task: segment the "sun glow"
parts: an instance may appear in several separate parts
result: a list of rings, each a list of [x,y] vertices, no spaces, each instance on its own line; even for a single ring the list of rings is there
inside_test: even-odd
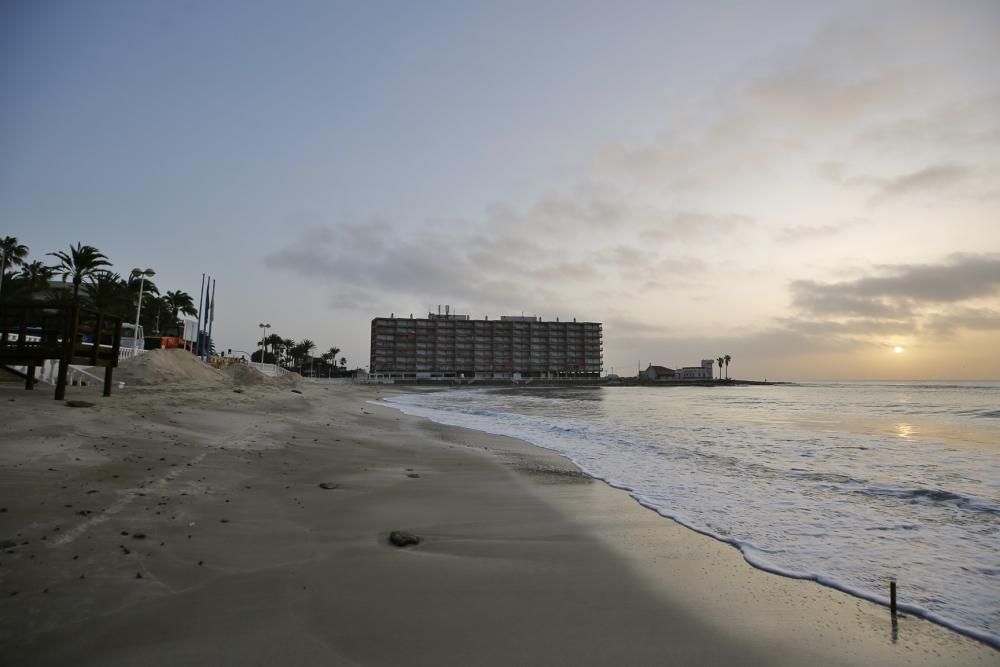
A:
[[[904,348],[900,346],[895,346],[893,351],[898,354],[904,352]]]

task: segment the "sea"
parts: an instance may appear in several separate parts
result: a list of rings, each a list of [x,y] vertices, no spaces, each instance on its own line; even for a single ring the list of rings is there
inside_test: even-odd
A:
[[[751,565],[780,575],[811,580],[881,604],[888,604],[889,580],[897,580],[900,612],[918,615],[1000,648],[1000,382],[895,383],[891,382],[800,383],[768,385],[467,388],[391,396],[384,402],[406,413],[442,423],[516,437],[565,456],[586,473],[628,493],[653,512],[737,547]]]

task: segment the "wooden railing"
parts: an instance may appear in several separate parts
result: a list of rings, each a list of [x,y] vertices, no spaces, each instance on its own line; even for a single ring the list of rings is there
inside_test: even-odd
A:
[[[35,369],[49,359],[59,360],[55,394],[56,401],[65,398],[68,371],[70,364],[105,367],[104,396],[110,395],[112,382],[112,369],[118,365],[122,326],[122,318],[83,308],[76,304],[53,305],[31,301],[27,302],[0,302],[0,365],[27,367],[25,389],[33,389],[35,382]]]

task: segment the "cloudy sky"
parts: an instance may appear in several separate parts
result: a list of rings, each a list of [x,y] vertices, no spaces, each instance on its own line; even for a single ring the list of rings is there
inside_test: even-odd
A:
[[[1000,379],[1000,6],[998,2],[750,2],[288,2],[65,2],[14,0],[0,6],[0,236],[16,235],[37,257],[79,241],[100,247],[120,269],[154,267],[160,287],[197,293],[203,271],[218,278],[216,337],[221,348],[252,349],[262,321],[284,336],[340,346],[352,365],[367,365],[370,319],[383,314],[424,315],[441,303],[474,317],[524,313],[605,322],[605,369],[630,374],[638,364],[685,365],[729,353],[738,378]]]

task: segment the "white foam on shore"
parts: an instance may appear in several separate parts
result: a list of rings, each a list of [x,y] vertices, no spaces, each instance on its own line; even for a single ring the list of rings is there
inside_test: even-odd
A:
[[[473,397],[482,391],[465,391],[462,396],[474,395],[457,410],[446,395],[400,395],[376,403],[440,423],[518,438],[567,457],[585,473],[631,495],[641,505],[698,532],[738,548],[748,563],[759,569],[790,578],[811,580],[878,604],[889,605],[888,596],[876,592],[897,574],[894,568],[879,569],[878,562],[893,562],[893,551],[915,534],[930,540],[920,521],[887,521],[882,507],[869,508],[865,499],[900,501],[919,510],[927,504],[935,512],[941,509],[996,516],[997,505],[988,498],[920,486],[877,483],[837,472],[814,472],[827,467],[805,464],[802,469],[790,468],[792,476],[801,475],[806,482],[788,481],[788,469],[780,480],[764,479],[776,473],[759,462],[757,449],[748,458],[735,455],[722,475],[705,471],[721,464],[702,450],[686,451],[672,443],[666,449],[633,436],[638,425],[598,423],[584,419],[507,413]],[[944,599],[940,611],[921,604],[900,602],[899,611],[919,616],[1000,649],[1000,636],[988,629],[988,616],[976,618],[987,627],[978,627],[962,618],[970,609],[951,602],[969,595],[969,590],[941,592],[912,579],[915,572],[927,575],[924,567],[910,567],[899,584],[903,599],[916,597],[916,587],[928,600]],[[848,446],[827,433],[821,450],[885,448],[886,442],[858,443],[854,436]],[[832,508],[819,504],[831,498],[809,496],[817,488],[830,487],[847,498]],[[983,571],[972,578],[981,588],[970,592],[982,599],[997,574]],[[727,504],[724,495],[739,504],[749,492],[758,494],[749,500],[756,507],[744,516]],[[697,436],[703,441],[730,441],[738,433],[707,430]],[[858,531],[871,531],[868,545],[876,555],[852,553],[859,548]],[[721,483],[731,484],[725,494],[705,494],[705,487],[717,489]],[[753,475],[741,471],[749,459],[761,466]],[[818,450],[807,448],[795,454],[814,459]],[[785,533],[803,541],[785,545],[780,539]],[[752,440],[761,449],[761,434],[741,433]],[[847,515],[829,520],[827,513]],[[851,541],[841,541],[849,533],[856,535]],[[783,523],[778,530],[767,521]],[[901,541],[893,538],[898,534],[908,535]],[[956,563],[969,563],[964,555]],[[953,581],[949,585],[969,586]]]

